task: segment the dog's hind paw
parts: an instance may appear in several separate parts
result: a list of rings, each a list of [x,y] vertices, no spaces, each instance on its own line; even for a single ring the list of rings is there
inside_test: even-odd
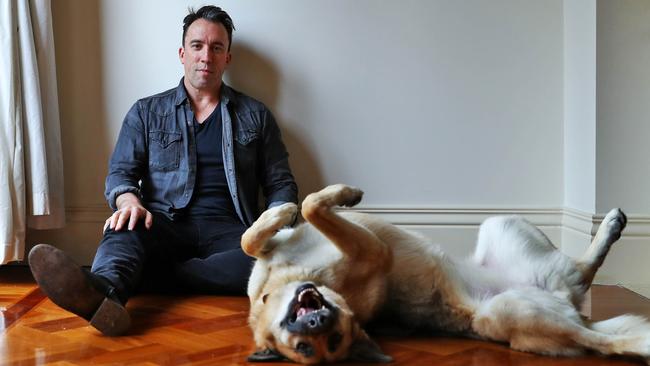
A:
[[[620,239],[621,234],[627,223],[627,216],[618,208],[614,209],[610,210],[608,214],[604,218],[601,224],[606,230],[605,234],[607,239],[608,245]]]

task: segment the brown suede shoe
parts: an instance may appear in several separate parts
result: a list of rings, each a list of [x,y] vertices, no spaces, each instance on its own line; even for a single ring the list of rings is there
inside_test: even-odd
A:
[[[125,308],[114,296],[110,296],[112,287],[102,278],[87,271],[77,264],[62,251],[50,245],[44,244],[39,244],[31,249],[28,258],[30,268],[35,279],[41,290],[56,304],[62,308],[88,320],[91,325],[107,336],[116,336],[124,333],[130,328],[130,318]]]

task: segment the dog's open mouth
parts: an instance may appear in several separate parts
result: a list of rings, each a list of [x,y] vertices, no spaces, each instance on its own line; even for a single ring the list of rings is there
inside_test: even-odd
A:
[[[287,311],[282,323],[285,326],[289,326],[295,329],[302,327],[302,324],[310,324],[310,321],[315,317],[323,318],[320,316],[330,317],[337,312],[335,309],[324,297],[317,289],[313,283],[304,283],[295,290],[295,294],[293,299],[288,305]]]
[[[330,304],[318,290],[314,283],[306,283],[299,286],[295,291],[294,297],[288,305],[286,314],[279,325],[294,334],[311,335],[329,332],[338,318],[338,308],[334,305]]]
[[[289,320],[290,324],[294,322],[298,319],[304,316],[319,310],[326,308],[322,295],[313,287],[308,287],[301,290],[296,297],[296,302],[293,308],[292,315]]]

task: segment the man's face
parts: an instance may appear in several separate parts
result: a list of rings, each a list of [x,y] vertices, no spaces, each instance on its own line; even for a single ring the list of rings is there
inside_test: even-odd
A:
[[[221,82],[222,76],[231,59],[231,55],[228,50],[229,46],[228,34],[224,26],[218,23],[214,23],[204,19],[198,19],[191,24],[187,30],[183,47],[179,49],[179,55],[181,62],[184,66],[185,82],[190,84],[194,88],[200,90],[218,88]]]

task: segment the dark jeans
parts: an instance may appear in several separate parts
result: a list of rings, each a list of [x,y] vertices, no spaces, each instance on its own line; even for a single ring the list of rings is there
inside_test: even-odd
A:
[[[147,231],[142,221],[131,231],[125,229],[118,231],[107,229],[95,256],[91,272],[105,278],[114,286],[116,294],[123,303],[137,291],[177,292],[196,292],[216,294],[244,294],[254,259],[245,254],[240,247],[240,239],[246,228],[238,219],[222,219],[172,221],[160,214],[154,214],[153,226]]]

